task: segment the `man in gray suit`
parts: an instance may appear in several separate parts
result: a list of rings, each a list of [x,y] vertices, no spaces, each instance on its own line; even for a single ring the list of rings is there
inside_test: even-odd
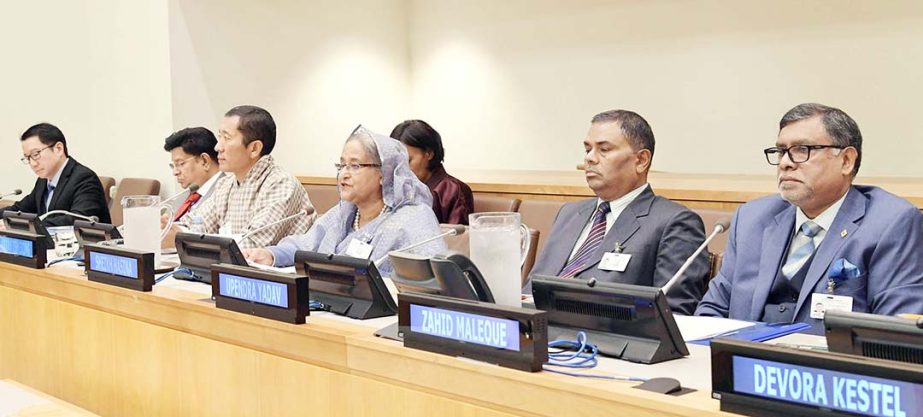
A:
[[[598,114],[593,119],[584,144],[586,154],[584,159],[586,181],[598,198],[565,204],[559,211],[546,244],[529,276],[546,275],[583,279],[595,278],[600,281],[662,287],[705,239],[703,222],[698,215],[686,208],[654,194],[647,182],[655,144],[654,135],[647,121],[633,111],[613,110]],[[704,280],[709,270],[707,253],[703,252],[690,266],[683,277],[667,294],[670,306],[677,313],[692,314],[704,290]],[[531,292],[531,279],[524,290]]]

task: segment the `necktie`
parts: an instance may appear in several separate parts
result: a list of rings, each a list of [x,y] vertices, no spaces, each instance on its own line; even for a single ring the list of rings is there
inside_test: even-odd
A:
[[[44,205],[44,211],[47,212],[48,210],[52,194],[52,193],[56,187],[50,183],[48,183],[46,192],[44,196],[43,207]]]
[[[594,215],[593,222],[588,235],[585,241],[571,259],[564,267],[559,275],[561,278],[571,278],[584,269],[590,258],[602,243],[606,233],[606,216],[611,209],[609,202],[604,202],[598,206]]]
[[[813,239],[822,228],[812,221],[806,221],[800,228],[799,232],[792,241],[792,246],[796,248],[791,254],[782,269],[782,274],[788,279],[793,278],[815,251]]]
[[[197,192],[192,192],[187,198],[177,211],[175,216],[174,221],[178,221],[182,216],[186,214],[189,210],[202,196]]]

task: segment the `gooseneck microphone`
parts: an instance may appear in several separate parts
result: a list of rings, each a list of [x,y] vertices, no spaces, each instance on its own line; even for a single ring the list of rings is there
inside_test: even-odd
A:
[[[0,199],[12,196],[22,195],[22,190],[20,189],[16,189],[11,192],[4,194],[0,195]]]
[[[662,288],[663,295],[666,295],[670,289],[683,275],[688,268],[712,240],[718,235],[726,231],[730,225],[730,218],[724,218],[717,221],[712,232],[709,236],[685,262],[674,275]]]
[[[409,250],[443,237],[450,236],[455,236],[463,234],[468,229],[463,225],[453,225],[449,230],[443,233],[423,240],[407,246],[390,252],[401,252]],[[373,262],[377,266],[381,264],[388,256],[388,254],[386,254]]]
[[[315,210],[314,206],[308,206],[307,208],[287,217],[281,219],[276,221],[257,228],[246,233],[236,240],[238,243],[242,243],[244,240],[249,238],[255,234],[266,229],[286,222],[297,218],[301,216],[310,216],[314,214]]]
[[[201,187],[199,185],[192,183],[194,184],[190,184],[188,188],[162,201],[161,204],[165,204],[187,193],[191,194],[198,191],[197,190]]]
[[[52,210],[43,214],[38,217],[39,220],[44,221],[48,217],[55,215],[66,215],[89,221],[94,223],[99,221],[99,218],[96,216],[87,216],[72,212],[64,210]]]

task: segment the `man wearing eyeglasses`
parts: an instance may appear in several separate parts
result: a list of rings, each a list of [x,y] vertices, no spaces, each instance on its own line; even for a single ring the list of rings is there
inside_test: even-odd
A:
[[[658,287],[664,286],[705,239],[703,222],[696,213],[654,193],[647,181],[655,146],[655,139],[650,125],[639,114],[626,110],[613,110],[594,115],[584,143],[585,153],[584,161],[586,182],[598,197],[564,205],[558,213],[544,247],[529,275],[546,275],[587,280],[593,277],[599,281]],[[672,310],[684,314],[692,314],[701,298],[708,269],[708,255],[704,252],[693,261],[683,278],[668,291],[667,297]],[[532,281],[523,290],[529,293]]]
[[[224,174],[217,182],[212,196],[194,207],[179,223],[179,227],[188,228],[192,218],[201,217],[205,232],[239,237],[238,245],[242,248],[264,247],[275,244],[285,236],[306,233],[316,216],[304,215],[283,221],[287,217],[304,212],[311,204],[305,189],[295,177],[278,166],[270,154],[276,144],[276,125],[269,112],[259,107],[245,105],[230,109],[221,121],[216,147],[219,168]]]
[[[65,137],[59,128],[47,123],[40,123],[29,128],[20,136],[23,155],[21,162],[29,166],[38,177],[31,194],[4,210],[19,211],[41,215],[53,210],[63,210],[86,216],[97,216],[100,222],[110,223],[111,219],[100,180],[93,171],[69,156]],[[45,226],[56,226],[73,225],[74,217],[66,215],[51,215],[44,220]]]
[[[174,200],[174,220],[178,221],[184,216],[195,206],[200,204],[211,196],[215,184],[221,175],[215,148],[217,140],[214,134],[206,128],[202,127],[181,129],[166,138],[164,148],[171,156],[171,161],[169,165],[180,186],[187,190],[186,194]],[[187,189],[194,184],[197,188],[194,193]]]
[[[776,145],[764,151],[769,164],[776,166],[779,195],[761,198],[745,204],[738,209],[731,226],[728,245],[720,271],[712,280],[695,314],[765,322],[808,323],[813,333],[823,333],[823,311],[840,310],[890,315],[923,312],[923,215],[911,203],[879,188],[852,184],[861,162],[862,137],[856,122],[840,109],[810,103],[796,106],[783,116]],[[810,308],[821,303],[823,308]]]

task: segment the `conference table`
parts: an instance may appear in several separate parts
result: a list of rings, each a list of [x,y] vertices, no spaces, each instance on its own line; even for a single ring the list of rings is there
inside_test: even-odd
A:
[[[585,373],[647,377],[672,376],[694,391],[676,397],[635,389],[636,382],[574,377],[547,372],[529,373],[480,362],[405,348],[400,342],[374,337],[374,330],[394,321],[395,317],[359,321],[324,313],[312,313],[304,325],[293,325],[215,308],[208,285],[169,280],[156,285],[151,293],[138,292],[88,281],[80,268],[61,264],[40,271],[0,262],[0,379],[13,379],[95,413],[106,416],[152,415],[240,416],[386,416],[493,416],[516,415],[553,416],[573,415],[678,416],[720,416],[719,403],[710,396],[710,362],[708,347],[689,344],[691,356],[654,365],[645,365],[604,358],[598,367]]]

